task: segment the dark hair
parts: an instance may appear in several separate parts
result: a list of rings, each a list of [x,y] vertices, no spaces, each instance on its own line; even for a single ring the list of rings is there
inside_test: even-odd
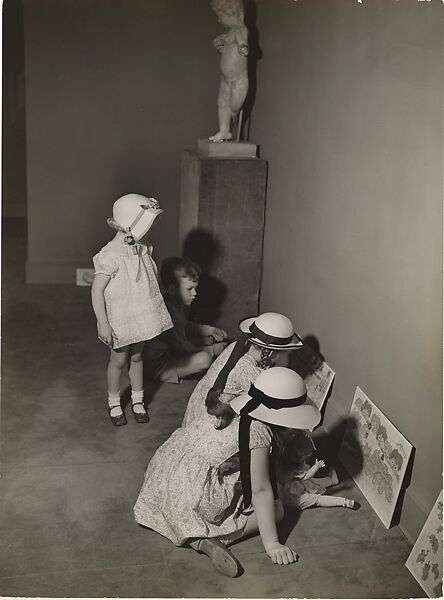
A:
[[[290,428],[271,425],[273,437],[273,453],[275,457],[287,470],[295,470],[302,469],[305,462],[309,462],[314,456],[314,444],[309,434],[304,430]]]
[[[160,272],[160,278],[164,289],[167,290],[171,284],[177,286],[178,277],[187,277],[193,281],[198,282],[201,272],[200,266],[186,257],[170,257],[163,261]]]
[[[236,415],[235,411],[231,407],[229,403],[221,401],[220,397],[224,390],[219,388],[214,388],[209,391],[206,397],[205,402],[207,412],[211,415],[218,417],[218,422],[215,428],[218,429],[224,429],[231,423]]]
[[[261,352],[261,356],[259,360],[258,364],[261,369],[265,369],[269,367],[270,365],[270,356],[272,352],[272,350],[268,348],[260,347]],[[259,346],[258,346],[253,343],[253,345],[259,348]]]

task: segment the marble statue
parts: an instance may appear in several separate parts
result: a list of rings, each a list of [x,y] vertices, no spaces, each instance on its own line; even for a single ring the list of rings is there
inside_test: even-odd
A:
[[[208,139],[214,142],[220,142],[231,139],[231,124],[238,114],[242,107],[248,91],[248,72],[247,67],[248,45],[248,30],[244,23],[243,5],[241,0],[212,0],[211,5],[218,18],[219,22],[225,27],[226,31],[214,39],[214,46],[221,54],[220,66],[221,75],[218,99],[218,109],[219,131],[214,135]]]

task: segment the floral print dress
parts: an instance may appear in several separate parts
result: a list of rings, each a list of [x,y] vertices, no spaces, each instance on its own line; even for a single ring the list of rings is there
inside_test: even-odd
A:
[[[93,258],[95,274],[103,274],[109,276],[110,280],[105,289],[104,294],[107,317],[115,335],[112,348],[116,349],[154,338],[174,326],[159,288],[157,277],[157,268],[152,257],[152,247],[141,244],[129,245],[121,241],[114,239],[105,246]]]
[[[134,509],[135,518],[138,523],[155,531],[168,538],[176,545],[183,545],[191,538],[207,538],[229,535],[242,530],[247,522],[248,515],[238,511],[237,507],[241,494],[238,472],[221,477],[219,466],[239,451],[238,440],[239,417],[237,415],[229,426],[222,430],[215,429],[216,418],[205,413],[202,419],[196,419],[186,427],[178,428],[156,452],[147,467],[143,484]],[[263,422],[252,421],[250,432],[250,448],[271,447],[271,431]]]
[[[182,426],[185,427],[196,419],[200,419],[207,414],[205,403],[206,396],[213,385],[219,373],[226,363],[233,349],[235,344],[231,343],[222,353],[211,366],[203,378],[199,381],[190,397],[183,420]],[[239,360],[229,374],[224,388],[224,392],[221,397],[222,401],[228,402],[234,397],[248,391],[251,384],[263,370],[258,365],[255,359],[250,354],[244,354]]]

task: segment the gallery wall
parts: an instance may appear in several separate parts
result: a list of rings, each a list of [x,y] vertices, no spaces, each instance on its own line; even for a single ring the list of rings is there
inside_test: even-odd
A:
[[[315,336],[328,363],[337,372],[324,423],[334,430],[348,414],[357,384],[416,448],[412,479],[403,504],[401,526],[411,539],[415,539],[442,486],[442,301],[441,278],[442,254],[442,45],[443,6],[441,1],[389,0],[257,0],[257,24],[262,57],[257,64],[257,93],[251,132],[269,166],[261,310],[279,310],[291,316],[300,334]]]
[[[3,30],[2,125],[2,184],[1,204],[3,217],[22,218],[26,216],[26,158],[24,71],[24,48],[23,5],[22,0],[7,0],[3,5]]]
[[[28,246],[27,282],[75,282],[75,267],[91,267],[91,257],[111,236],[105,220],[110,215],[113,201],[122,194],[134,192],[157,197],[165,212],[154,226],[152,235],[157,260],[178,251],[178,228],[181,151],[196,146],[198,138],[217,132],[218,55],[211,43],[220,28],[207,0],[125,0],[24,0],[26,79]]]

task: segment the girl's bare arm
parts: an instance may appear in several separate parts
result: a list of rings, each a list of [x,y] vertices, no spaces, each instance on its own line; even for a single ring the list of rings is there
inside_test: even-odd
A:
[[[107,317],[104,295],[104,291],[111,278],[110,276],[101,273],[95,275],[92,286],[92,290],[91,292],[93,309],[97,320],[99,337],[108,344],[112,344],[112,330]]]
[[[293,550],[279,542],[277,532],[274,509],[274,498],[269,476],[269,448],[256,448],[251,451],[251,461],[250,466],[251,472],[252,500],[262,541],[266,552],[273,562],[279,564],[288,564],[296,562],[298,556]]]

